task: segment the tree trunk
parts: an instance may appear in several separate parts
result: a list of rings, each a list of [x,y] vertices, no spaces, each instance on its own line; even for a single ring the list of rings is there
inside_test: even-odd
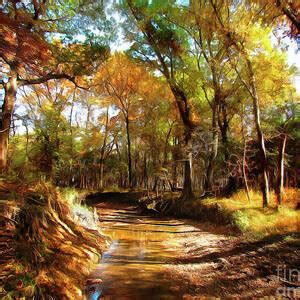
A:
[[[174,120],[171,124],[166,136],[165,141],[163,160],[163,167],[165,167],[167,163],[168,155],[168,150],[169,140],[172,130],[172,126],[173,128]]]
[[[209,157],[208,165],[206,171],[206,176],[204,186],[204,194],[211,194],[213,191],[213,182],[214,170],[215,162],[217,157],[218,149],[218,140],[219,140],[217,124],[217,118],[219,103],[219,98],[215,97],[212,114],[212,135],[213,133],[212,145]]]
[[[91,105],[89,104],[87,104],[87,110],[86,125],[86,130],[90,129],[89,128],[90,121],[91,109]]]
[[[189,153],[189,159],[185,160],[184,169],[184,179],[183,186],[182,197],[184,200],[188,200],[194,198],[194,195],[192,189],[192,166],[191,153]]]
[[[227,112],[226,103],[221,103],[220,105],[219,116],[218,121],[221,134],[221,140],[223,148],[224,154],[225,167],[226,169],[227,174],[229,174],[228,179],[226,185],[223,189],[222,191],[222,195],[229,197],[237,190],[238,182],[237,184],[237,179],[235,176],[231,175],[231,171],[229,166],[230,162],[230,154],[228,136],[229,126],[229,122],[227,116]]]
[[[183,189],[181,197],[182,200],[190,200],[194,198],[194,195],[192,187],[192,133],[195,127],[195,126],[191,120],[190,115],[190,110],[188,104],[187,98],[183,90],[169,79],[169,84],[172,92],[176,100],[177,107],[179,111],[181,118],[185,128],[185,150],[188,154],[184,164],[184,176]]]
[[[141,182],[141,186],[145,188],[148,188],[148,180],[147,163],[147,156],[146,151],[143,156],[143,172]]]
[[[253,112],[255,125],[257,133],[257,140],[259,149],[260,165],[262,177],[261,184],[261,188],[263,196],[263,207],[267,207],[269,204],[269,184],[267,168],[267,157],[265,145],[264,136],[261,127],[260,114],[259,99],[257,94],[254,74],[250,60],[247,57],[247,64],[249,72],[250,78],[251,94],[253,102]]]
[[[245,189],[248,201],[250,202],[251,200],[250,195],[248,182],[246,170],[246,157],[247,147],[247,143],[244,130],[244,106],[243,108],[243,115],[241,118],[242,129],[241,134],[242,132],[243,143],[244,145],[243,152],[242,169],[243,177],[245,185]]]
[[[251,200],[249,190],[247,175],[246,170],[246,141],[244,138],[244,147],[243,154],[242,169],[245,186],[245,189],[248,201],[250,202]]]
[[[128,164],[128,174],[129,184],[129,188],[132,188],[132,165],[131,148],[131,142],[130,135],[129,122],[128,115],[125,120],[126,124],[126,128],[127,142],[127,146]]]
[[[192,163],[192,146],[191,133],[189,130],[186,134],[185,145],[185,149],[187,153],[186,157],[184,161],[184,174],[183,189],[181,197],[181,200],[192,200],[195,198],[192,187],[193,180]]]
[[[103,183],[104,167],[104,163],[105,153],[107,141],[108,130],[109,112],[109,108],[107,108],[106,112],[105,127],[105,131],[104,136],[103,143],[101,147],[100,156],[100,180],[99,178],[100,184],[100,189],[103,189]]]
[[[104,164],[102,159],[101,158],[100,165],[100,172],[99,176],[100,176],[99,180],[99,184],[100,190],[102,190],[104,185],[103,184],[103,180],[104,168]]]
[[[4,102],[2,108],[2,117],[0,125],[1,125],[0,134],[0,171],[2,172],[6,170],[7,164],[7,155],[8,145],[9,133],[13,108],[17,92],[17,72],[12,69],[10,73],[9,81],[5,84],[5,93]]]
[[[281,144],[279,141],[278,165],[277,178],[276,183],[275,190],[277,202],[277,205],[281,205],[282,203],[283,190],[284,178],[284,157],[286,144],[287,136],[285,133]]]
[[[69,119],[70,132],[71,144],[71,156],[73,159],[74,155],[74,149],[73,132],[72,124],[73,114],[75,98],[75,90],[74,90],[72,103],[71,106],[70,114]]]

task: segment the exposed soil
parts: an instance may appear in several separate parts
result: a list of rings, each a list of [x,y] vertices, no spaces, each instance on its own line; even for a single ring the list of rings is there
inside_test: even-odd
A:
[[[215,236],[212,234],[199,236],[195,234],[185,234],[180,237],[180,241],[178,245],[178,250],[181,254],[175,259],[174,264],[167,267],[166,276],[173,279],[185,292],[186,296],[195,296],[238,297],[255,297],[283,295],[293,298],[297,296],[300,297],[299,291],[300,291],[299,273],[300,267],[300,235],[296,234],[292,236],[277,235],[259,240],[247,240],[243,237]]]
[[[300,234],[273,236],[259,240],[247,239],[243,236],[231,236],[228,227],[172,218],[143,215],[131,205],[107,202],[98,205],[98,211],[100,215],[101,226],[112,239],[112,246],[104,256],[98,267],[91,276],[92,280],[102,279],[101,283],[89,286],[89,295],[91,299],[186,299],[205,296],[226,297],[254,297],[284,295],[291,297],[299,297],[299,276],[295,269],[300,270],[299,258],[300,254]]]

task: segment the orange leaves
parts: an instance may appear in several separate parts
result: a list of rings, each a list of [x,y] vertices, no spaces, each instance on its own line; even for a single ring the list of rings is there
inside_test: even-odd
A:
[[[168,86],[157,77],[153,76],[146,67],[130,59],[125,55],[121,53],[116,53],[100,68],[94,78],[95,91],[103,95],[105,99],[122,111],[122,113],[132,120],[135,120],[143,116],[146,107],[155,103],[159,103],[162,99],[166,100],[171,98],[171,94]]]
[[[97,74],[95,78],[97,82],[95,83],[99,83],[99,77],[101,77],[100,84],[103,83],[105,86],[108,94],[128,98],[130,94],[134,94],[138,92],[139,86],[140,81],[144,80],[147,73],[145,69],[135,64],[128,58],[123,54],[117,53],[109,59],[107,63],[101,68],[99,73]]]
[[[0,35],[0,55],[10,62],[13,62],[23,66],[26,64],[33,65],[37,66],[45,61],[50,58],[50,52],[47,44],[41,35],[37,31],[33,30],[30,22],[24,23],[24,18],[19,18],[20,15],[18,13],[18,17],[14,19],[6,13],[0,12],[0,24],[1,28]]]

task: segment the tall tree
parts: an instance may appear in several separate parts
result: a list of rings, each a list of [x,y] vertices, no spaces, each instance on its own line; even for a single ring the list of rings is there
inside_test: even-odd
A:
[[[213,182],[215,165],[218,153],[219,139],[219,129],[221,132],[221,140],[225,154],[225,162],[228,163],[229,159],[228,140],[229,120],[227,111],[228,107],[227,103],[231,96],[238,91],[240,84],[236,75],[231,68],[228,56],[226,43],[216,35],[216,17],[213,12],[213,7],[205,1],[191,1],[189,9],[181,10],[174,16],[173,20],[183,28],[192,39],[194,43],[193,48],[190,50],[196,58],[198,68],[198,72],[203,73],[197,80],[203,90],[205,97],[208,102],[211,109],[211,123],[212,139],[211,148],[208,160],[204,185],[204,191],[210,193],[213,191]],[[229,176],[229,185],[233,185],[233,178]]]
[[[229,50],[231,62],[235,60],[233,66],[252,101],[253,114],[259,152],[259,160],[258,164],[260,168],[261,178],[260,183],[263,196],[263,206],[266,207],[269,203],[269,190],[268,161],[264,135],[261,122],[261,108],[263,101],[262,96],[269,98],[267,94],[262,92],[263,83],[259,83],[258,78],[260,71],[261,62],[256,65],[260,59],[264,60],[269,56],[269,60],[272,56],[274,61],[268,60],[276,66],[278,57],[281,62],[280,55],[272,54],[269,38],[265,36],[268,31],[267,27],[260,27],[255,21],[256,10],[251,5],[246,12],[243,4],[239,5],[219,3],[216,1],[210,0],[214,13],[217,18],[217,30],[221,39],[223,38]],[[284,88],[285,82],[278,80],[276,87],[277,91],[280,86]],[[268,74],[264,73],[267,77],[263,77],[266,83],[269,82],[265,79],[273,73],[268,72]],[[238,67],[236,63],[242,57],[242,64]],[[278,67],[284,70],[284,63],[280,63]],[[234,25],[240,23],[239,27]],[[242,18],[243,23],[239,22]]]
[[[106,48],[96,43],[92,44],[88,43],[79,45],[73,42],[67,44],[57,43],[53,37],[53,32],[61,32],[65,22],[66,26],[70,26],[70,22],[72,18],[74,10],[78,10],[79,6],[75,3],[69,3],[67,0],[61,7],[47,1],[29,1],[25,3],[21,1],[6,1],[1,7],[0,15],[1,19],[0,46],[0,59],[1,69],[4,70],[0,83],[4,91],[4,98],[2,108],[0,135],[0,170],[5,170],[7,159],[7,150],[12,114],[18,88],[23,86],[43,83],[51,79],[67,79],[78,85],[76,77],[88,73],[98,59],[103,57],[106,52]],[[62,10],[67,14],[61,17]],[[68,9],[64,10],[67,6],[70,10],[68,15]]]
[[[96,90],[116,107],[121,113],[125,123],[127,146],[127,155],[128,171],[129,187],[133,187],[133,173],[132,150],[132,146],[131,131],[132,121],[138,118],[139,111],[143,101],[150,101],[152,98],[159,97],[158,95],[163,93],[162,86],[159,81],[152,76],[151,75],[145,66],[133,61],[125,55],[120,53],[116,53],[104,64],[101,67],[95,77],[94,81],[96,86]]]
[[[171,24],[167,20],[165,16],[169,8],[169,2],[163,3],[154,2],[151,4],[144,2],[137,2],[130,0],[125,1],[125,12],[133,23],[133,30],[138,34],[132,39],[136,41],[131,48],[133,56],[137,57],[151,64],[155,68],[163,74],[172,92],[182,121],[185,129],[184,137],[185,149],[187,153],[184,164],[185,166],[182,200],[193,199],[194,195],[192,189],[192,155],[191,150],[192,134],[196,126],[191,117],[191,109],[186,92],[180,83],[177,79],[177,73],[182,66],[181,61],[181,55],[183,54],[185,41],[184,36]]]

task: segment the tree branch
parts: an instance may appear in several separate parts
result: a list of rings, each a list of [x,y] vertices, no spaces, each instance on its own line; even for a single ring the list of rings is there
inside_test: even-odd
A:
[[[284,5],[281,0],[277,0],[276,3],[277,7],[280,8],[285,15],[292,23],[296,28],[298,32],[299,35],[300,33],[300,23],[299,12],[297,17],[297,15],[292,9],[291,4],[288,4]]]
[[[33,85],[37,84],[41,84],[46,82],[50,80],[57,79],[66,79],[72,82],[76,87],[81,89],[88,90],[88,88],[86,87],[81,86],[76,83],[76,77],[65,74],[53,74],[52,73],[45,75],[45,76],[33,79],[20,79],[18,80],[19,84],[19,86]]]

